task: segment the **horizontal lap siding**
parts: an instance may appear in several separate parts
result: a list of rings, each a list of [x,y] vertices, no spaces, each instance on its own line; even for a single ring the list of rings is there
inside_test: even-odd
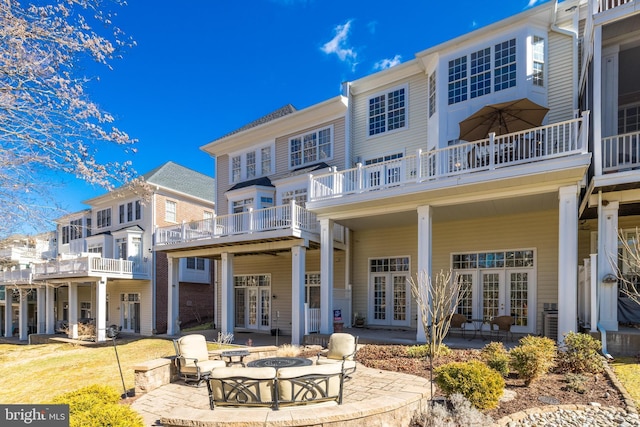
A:
[[[419,148],[426,149],[428,107],[427,76],[423,74],[417,74],[409,78],[381,88],[353,96],[353,149],[354,158],[359,157],[363,160],[384,155],[401,152],[407,155],[414,155]],[[408,83],[409,96],[408,101],[409,110],[408,115],[408,128],[388,134],[384,134],[368,138],[368,101],[370,97],[384,90],[393,88]]]
[[[573,119],[573,104],[572,102],[575,97],[573,79],[573,68],[576,61],[574,57],[573,44],[573,38],[553,32],[549,32],[548,76],[547,79],[549,106],[550,110],[547,116],[548,123],[554,123],[562,121]]]
[[[148,281],[109,281],[107,284],[107,293],[109,296],[109,324],[115,324],[120,326],[120,294],[125,293],[140,293],[140,331],[141,335],[149,336],[153,334],[154,325],[152,325],[152,306],[153,304],[151,292],[151,283]]]

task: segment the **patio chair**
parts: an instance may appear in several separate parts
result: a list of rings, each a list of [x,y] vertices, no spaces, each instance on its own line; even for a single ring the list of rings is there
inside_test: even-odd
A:
[[[347,333],[332,333],[326,350],[317,354],[316,365],[324,365],[329,364],[342,363],[344,375],[345,379],[350,377],[348,376],[356,371],[356,363],[354,359],[357,349],[358,337]]]
[[[508,342],[510,335],[512,338],[511,327],[515,322],[513,316],[498,316],[493,318],[490,322],[490,330],[492,335],[495,333],[498,338],[503,334]],[[495,324],[496,328],[493,328]]]
[[[200,334],[189,334],[173,341],[177,356],[176,361],[179,375],[183,378],[185,382],[196,382],[197,387],[201,384],[211,372],[214,368],[226,367],[226,363],[222,360],[210,360],[206,341],[204,336]]]
[[[469,322],[468,318],[462,314],[455,313],[451,315],[449,330],[453,332],[455,330],[460,332],[464,339],[465,334],[466,326]]]

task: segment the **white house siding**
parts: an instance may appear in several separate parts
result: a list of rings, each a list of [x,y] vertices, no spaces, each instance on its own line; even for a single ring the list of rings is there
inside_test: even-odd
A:
[[[427,145],[426,137],[427,133],[428,103],[428,77],[423,73],[413,75],[409,78],[354,96],[352,101],[353,109],[353,140],[352,147],[354,159],[359,158],[363,161],[372,158],[401,152],[405,155],[414,155],[419,148],[426,149]],[[408,83],[408,112],[407,116],[408,126],[400,130],[380,134],[369,138],[368,129],[369,124],[368,113],[369,109],[368,102],[369,98],[378,93]]]
[[[443,222],[433,220],[432,273],[451,269],[451,253],[533,248],[536,252],[536,267],[537,297],[536,308],[537,324],[536,331],[540,331],[542,323],[540,315],[544,303],[556,303],[558,294],[557,285],[558,270],[557,266],[558,254],[558,214],[556,210],[517,215],[508,215],[485,218]],[[368,258],[404,256],[411,256],[411,273],[414,278],[417,273],[417,226],[384,228],[354,232],[353,279],[353,312],[368,313],[368,289],[369,283]],[[411,303],[411,325],[415,326],[417,313],[415,303]]]
[[[573,68],[577,64],[577,60],[574,56],[574,52],[573,45],[574,41],[572,37],[554,32],[549,32],[548,41],[549,46],[548,51],[548,75],[547,79],[548,91],[548,107],[550,110],[547,116],[547,123],[553,123],[568,120],[573,118],[573,109],[572,100],[575,98],[573,78]]]
[[[271,328],[275,328],[276,315],[278,311],[280,315],[277,326],[284,335],[291,335],[291,317],[292,313],[291,282],[291,252],[280,252],[276,256],[266,254],[234,257],[234,275],[271,274]],[[343,252],[336,252],[334,268],[334,288],[345,288],[344,275],[345,257]],[[316,250],[306,250],[306,273],[320,272],[320,252]],[[220,287],[218,287],[216,314],[217,321],[219,325],[222,305],[227,302],[222,300],[220,293]],[[218,279],[221,284],[220,269],[217,269]],[[240,337],[236,335],[236,342],[240,343]]]
[[[229,165],[230,159],[229,155],[226,154],[216,157],[216,194],[215,207],[217,215],[225,215],[229,213],[229,206],[225,194],[232,186],[230,183],[230,174]]]
[[[154,327],[152,324],[152,305],[156,302],[152,301],[151,284],[149,281],[109,281],[107,284],[107,293],[109,296],[109,318],[108,325],[114,324],[120,326],[120,295],[123,293],[131,294],[136,293],[140,294],[140,334],[146,336],[152,335]]]

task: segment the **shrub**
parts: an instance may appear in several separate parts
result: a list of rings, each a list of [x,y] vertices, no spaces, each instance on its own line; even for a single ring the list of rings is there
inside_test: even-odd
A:
[[[417,345],[413,346],[407,348],[406,353],[408,357],[415,358],[424,358],[430,356],[430,344],[425,344],[421,345]],[[446,345],[442,344],[437,348],[435,356],[445,356],[450,355],[451,351]]]
[[[472,405],[481,410],[495,408],[498,404],[499,398],[502,396],[505,385],[504,380],[500,374],[483,363],[479,361],[472,361],[468,362],[452,362],[441,366],[435,370],[435,380],[437,384],[447,396],[458,393],[467,398]]]
[[[494,424],[492,418],[482,413],[477,409],[461,394],[456,393],[450,396],[450,409],[443,405],[428,405],[426,411],[414,417],[411,424],[412,426],[427,427],[441,427],[445,426],[458,427],[482,427]]]
[[[491,368],[495,370],[504,377],[507,377],[509,373],[509,364],[510,358],[508,353],[504,346],[501,342],[491,342],[484,347],[481,352],[482,360]]]
[[[586,377],[580,374],[572,373],[567,373],[565,376],[565,380],[567,384],[564,388],[570,391],[574,391],[580,394],[584,394],[586,391]]]
[[[300,347],[296,345],[288,344],[282,344],[276,351],[276,355],[280,357],[297,357],[301,352],[302,351]]]
[[[559,367],[564,372],[585,373],[583,372],[598,373],[604,371],[603,358],[599,353],[601,349],[601,343],[588,334],[570,332],[565,335],[563,348],[558,357]]]
[[[143,421],[140,415],[135,412],[130,406],[120,404],[120,394],[111,386],[93,385],[70,392],[55,397],[52,403],[59,404],[68,404],[70,411],[70,427],[100,427],[104,426],[119,427],[143,427]]]
[[[524,380],[526,386],[530,385],[531,383],[545,374],[555,365],[555,358],[557,354],[557,348],[554,341],[545,337],[527,336],[520,339],[519,345],[510,351],[510,366],[518,373],[518,377]]]

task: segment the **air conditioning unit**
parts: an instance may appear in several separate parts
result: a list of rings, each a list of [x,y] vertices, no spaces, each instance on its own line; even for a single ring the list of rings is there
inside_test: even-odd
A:
[[[558,336],[558,312],[543,312],[543,335],[557,342]]]

